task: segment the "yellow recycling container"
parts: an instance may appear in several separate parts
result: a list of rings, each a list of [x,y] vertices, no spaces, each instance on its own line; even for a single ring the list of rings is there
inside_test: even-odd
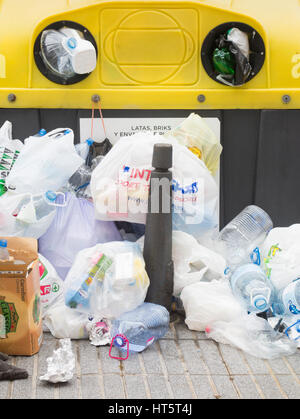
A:
[[[300,0],[289,0],[288,5],[281,0],[201,0],[195,1],[159,0],[55,0],[47,1],[33,0],[21,1],[1,0],[0,5],[0,95],[1,121],[11,120],[20,138],[24,138],[42,126],[47,129],[63,125],[78,130],[81,118],[92,106],[92,98],[99,97],[105,118],[121,118],[156,117],[162,119],[187,116],[192,112],[219,119],[222,144],[224,148],[221,167],[221,223],[227,222],[247,204],[256,203],[269,212],[276,224],[287,225],[300,220],[298,192],[300,184],[298,173],[300,148],[298,136],[300,97]],[[44,65],[41,38],[45,30],[58,30],[65,27],[80,31],[82,38],[91,42],[97,54],[95,69],[89,73],[67,79],[54,75]],[[217,37],[234,26],[246,32],[249,36],[251,72],[245,83],[235,86],[224,85],[216,79],[211,59]]]

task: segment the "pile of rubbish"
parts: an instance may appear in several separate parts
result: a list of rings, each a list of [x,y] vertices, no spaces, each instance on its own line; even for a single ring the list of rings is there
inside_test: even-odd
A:
[[[215,179],[222,149],[218,139],[200,116],[192,113],[180,126],[163,136],[141,133],[121,139],[112,147],[107,138],[101,145],[90,139],[74,146],[74,132],[66,128],[48,132],[44,130],[22,141],[12,139],[12,125],[7,121],[0,130],[1,170],[0,228],[0,351],[12,355],[33,355],[42,346],[42,333],[51,333],[62,344],[48,360],[48,371],[40,379],[52,382],[63,382],[71,380],[75,366],[71,340],[86,339],[94,346],[110,345],[109,357],[123,360],[145,349],[168,332],[172,310],[183,313],[188,329],[205,332],[208,338],[231,345],[260,358],[274,358],[294,354],[300,342],[300,224],[286,228],[273,228],[273,222],[264,210],[254,205],[248,206],[219,232],[218,187]],[[161,180],[160,175],[171,178],[171,184],[159,195],[161,201],[170,189],[171,207],[166,212],[160,202],[157,212],[148,211],[153,197],[152,180]],[[155,245],[149,253],[151,239]]]

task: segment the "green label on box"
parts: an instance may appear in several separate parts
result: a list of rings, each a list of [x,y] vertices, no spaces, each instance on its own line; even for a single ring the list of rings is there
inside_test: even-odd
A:
[[[5,326],[6,334],[11,333],[15,333],[17,328],[17,325],[19,320],[19,316],[15,308],[15,307],[14,303],[10,303],[3,301],[5,300],[0,300],[0,315],[4,316],[5,322]]]

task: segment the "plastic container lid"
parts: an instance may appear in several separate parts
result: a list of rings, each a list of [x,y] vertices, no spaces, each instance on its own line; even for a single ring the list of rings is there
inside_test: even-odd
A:
[[[7,247],[7,240],[0,240],[0,247],[5,248]]]
[[[55,192],[51,191],[47,191],[46,194],[46,198],[50,201],[54,202],[56,200],[57,196]]]

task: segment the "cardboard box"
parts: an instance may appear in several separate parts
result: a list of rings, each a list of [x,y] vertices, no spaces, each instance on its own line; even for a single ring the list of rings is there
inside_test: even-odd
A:
[[[2,333],[0,333],[0,352],[12,355],[32,355],[38,352],[40,348],[42,340],[42,321],[40,299],[40,282],[38,252],[38,247],[37,240],[32,238],[2,237],[0,239],[6,239],[8,243],[7,246],[11,257],[15,260],[23,260],[26,264],[15,264],[13,260],[5,262],[0,261],[0,327],[2,324]],[[3,325],[5,326],[5,332],[4,334]]]

